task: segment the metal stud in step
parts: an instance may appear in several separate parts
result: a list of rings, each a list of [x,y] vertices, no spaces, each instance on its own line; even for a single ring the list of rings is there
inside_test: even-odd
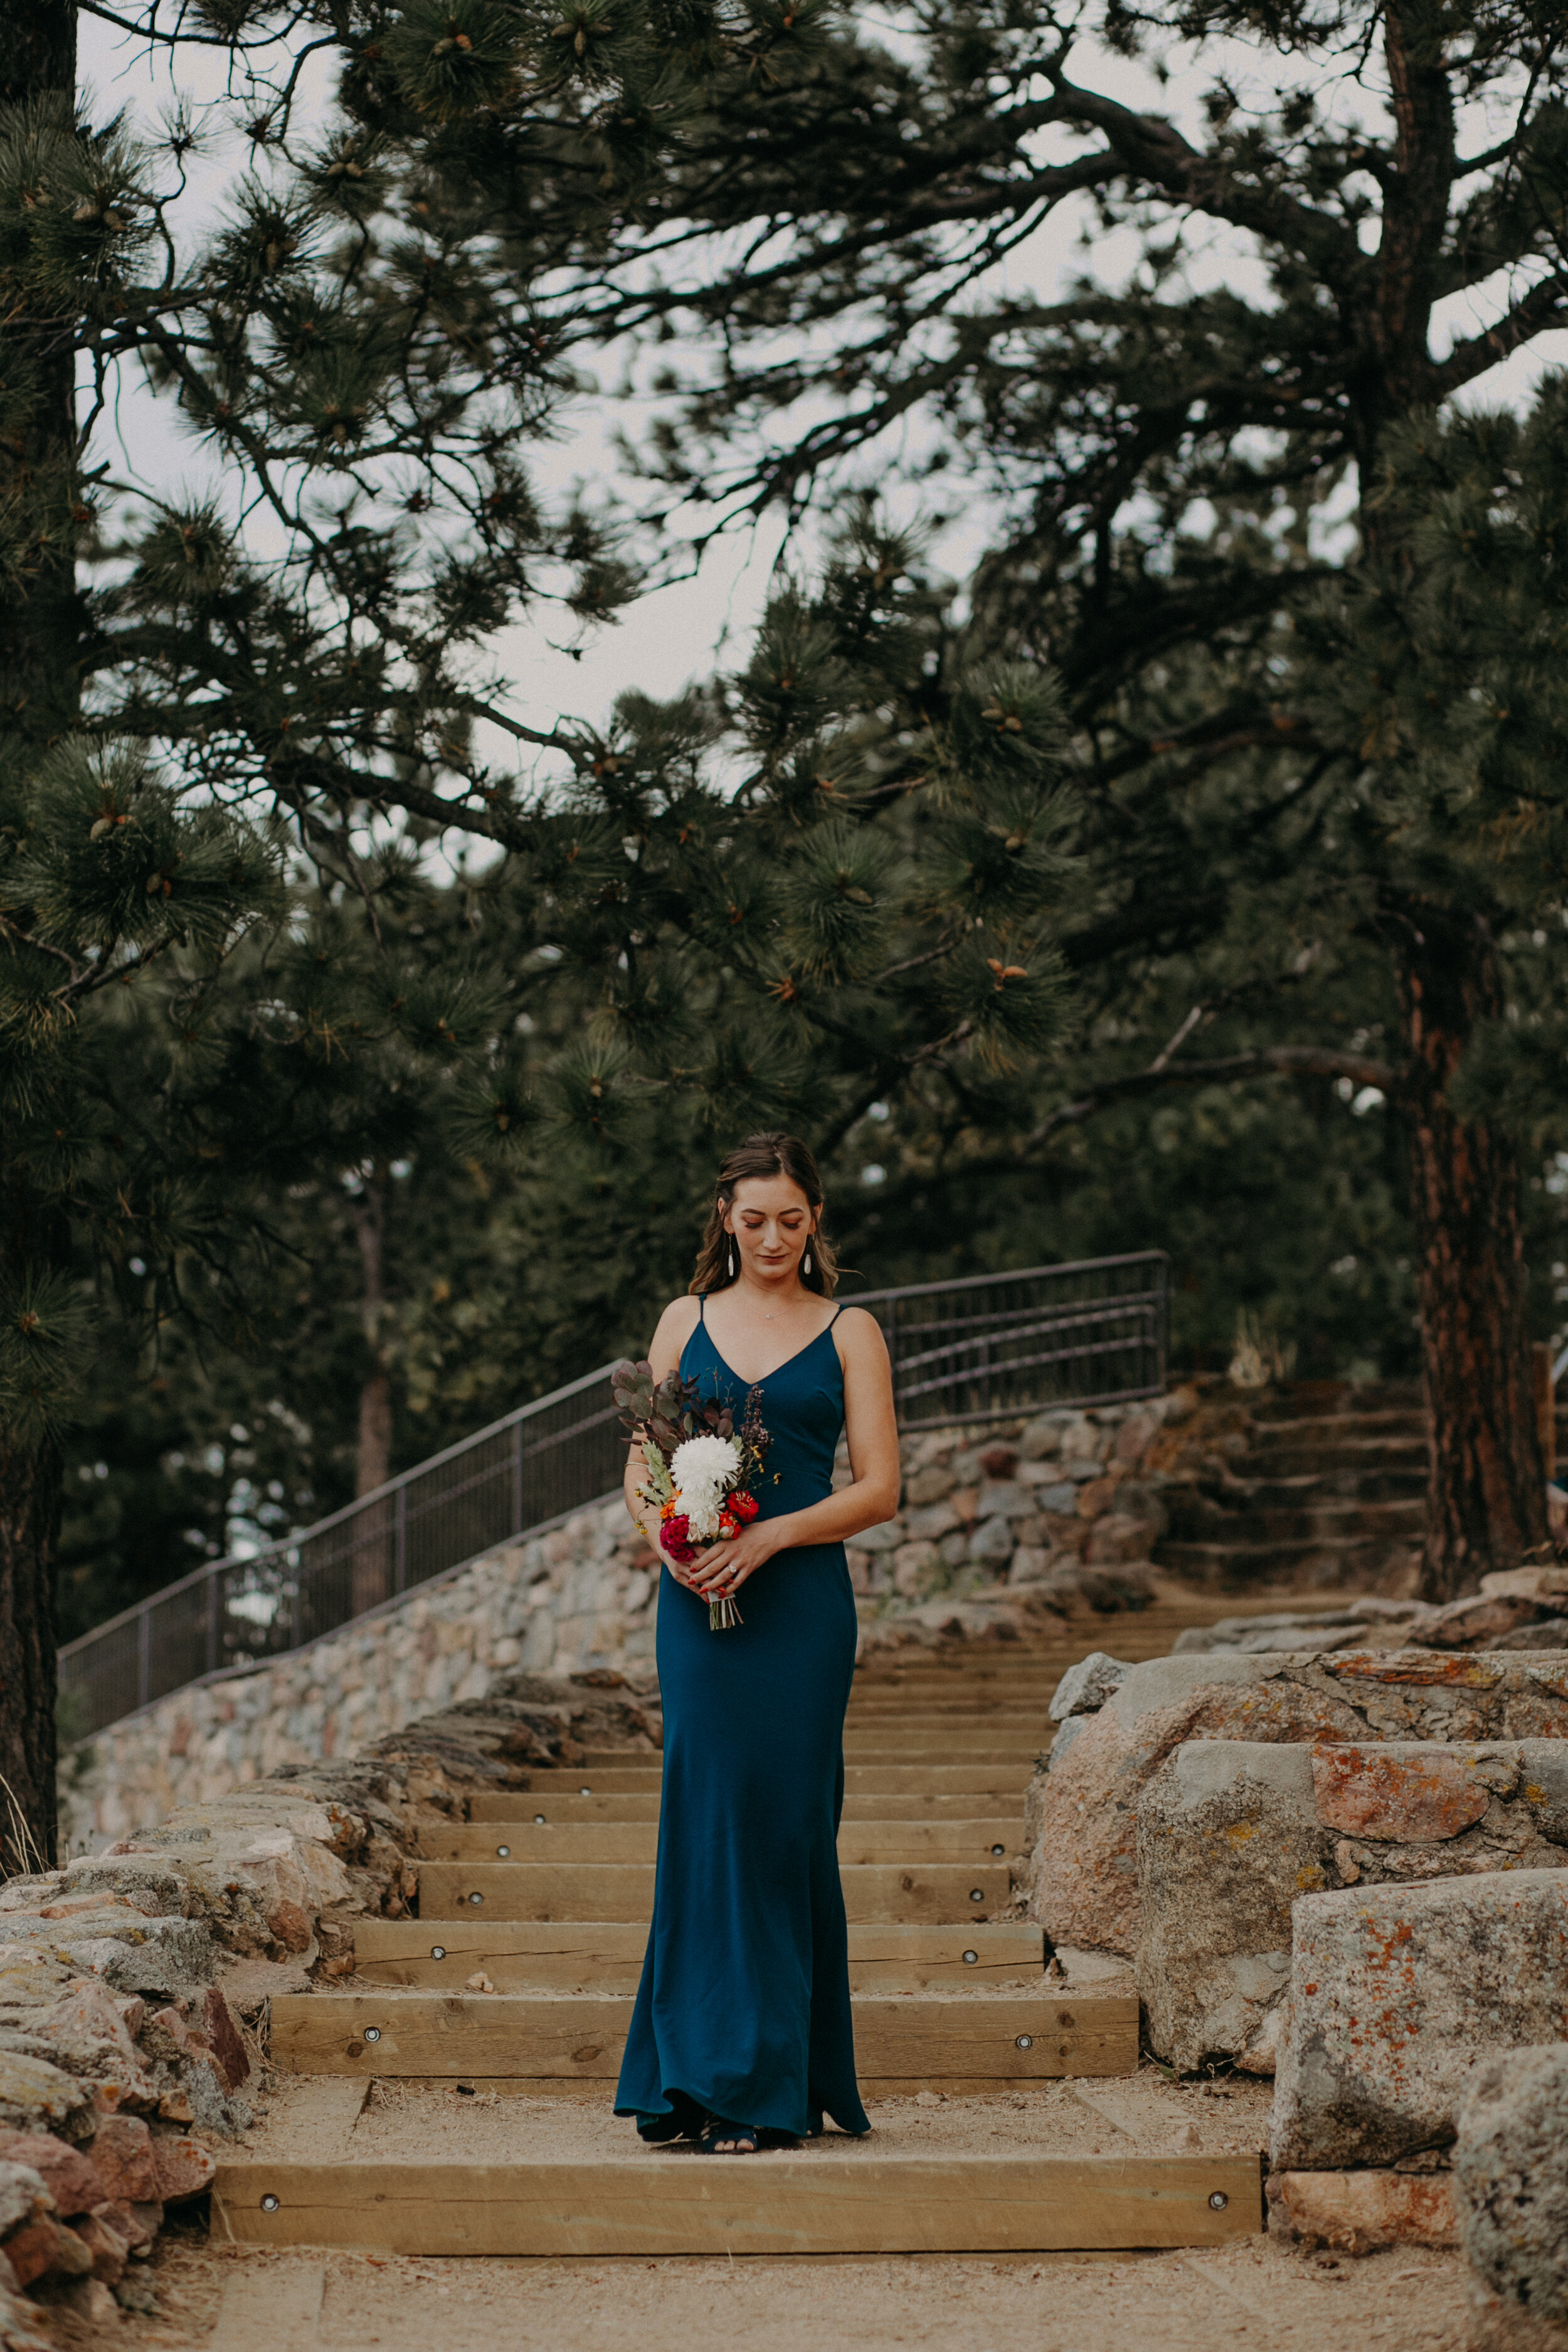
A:
[[[1225,2192],[1216,2190],[1209,2195],[1208,2203],[1212,2210],[1218,2211],[1226,2210],[1228,2204],[1228,2195]]]
[[[467,1899],[470,1905],[478,1906],[482,1904],[484,1899],[483,1893],[474,1892],[469,1894]]]
[[[260,2208],[264,2212],[272,2213],[279,2210],[280,2200],[276,2194],[269,2192],[260,2198]]]
[[[535,1824],[542,1825],[546,1822],[546,1816],[542,1813],[536,1813],[533,1818]]]
[[[378,2042],[382,2036],[382,2030],[376,2026],[368,2026],[363,2029],[363,2039],[367,2042]]]
[[[511,1850],[509,1844],[499,1844],[496,1850],[498,1857],[503,1859],[510,1858]]]
[[[978,1953],[973,1950],[965,1950],[962,1956],[963,1960],[965,1965],[976,1965],[978,1958]]]
[[[584,1785],[579,1789],[579,1793],[584,1796],[591,1795],[593,1792],[591,1787],[587,1785]]]
[[[1033,2037],[1026,2033],[1016,2037],[1016,2046],[1021,2051],[1029,2051],[1033,2046]]]
[[[992,1855],[998,1857],[1004,1855],[1005,1849],[1003,1843],[994,1843],[991,1848]]]
[[[439,1945],[436,1945],[431,1948],[430,1957],[436,1960],[443,1960],[447,1956],[447,1948]]]
[[[984,1891],[982,1887],[970,1890],[968,1899],[973,1903],[978,1904],[984,1900]]]

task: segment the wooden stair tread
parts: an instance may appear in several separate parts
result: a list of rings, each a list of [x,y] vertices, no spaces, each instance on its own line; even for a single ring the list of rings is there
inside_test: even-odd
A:
[[[481,2256],[953,2252],[1212,2245],[1258,2232],[1263,2221],[1258,2157],[886,2157],[837,2141],[801,2152],[704,2162],[632,2152],[631,2160],[584,2163],[288,2162],[220,2159],[213,2196],[217,2232],[244,2244],[360,2246],[407,2254]]]
[[[590,1822],[552,1823],[518,1821],[504,1823],[459,1825],[421,1861],[551,1863],[637,1863],[654,1861],[658,1832],[657,1822]],[[1017,1851],[1023,1831],[1020,1818],[981,1817],[938,1822],[903,1821],[843,1823],[837,1844],[841,1866],[931,1860],[988,1863]]]
[[[631,1998],[613,1995],[472,1994],[378,1990],[275,1995],[271,2006],[272,2062],[285,2072],[381,2079],[451,2077],[472,2081],[612,2082],[618,2074],[633,2008]],[[1063,2076],[1125,2075],[1136,2070],[1139,2013],[1136,1992],[1079,1996],[1042,1990],[957,1997],[865,1993],[853,1996],[858,2072],[864,2084],[878,2083],[884,2094],[902,2084],[1020,2085]]]
[[[1027,1779],[1036,1755],[1048,1741],[1048,1720],[1031,1732],[1027,1739],[999,1738],[986,1732],[957,1735],[942,1730],[915,1736],[846,1733],[843,1750],[846,1763],[936,1764],[944,1762],[1008,1766]],[[586,1750],[582,1769],[625,1769],[625,1750]],[[654,1769],[661,1769],[650,1756]]]
[[[655,1872],[653,1864],[490,1862],[483,1863],[423,1863],[418,1869],[421,1922],[467,1916],[485,1907],[508,1919],[643,1920],[651,1916]],[[1011,1898],[1010,1874],[1005,1859],[981,1863],[920,1862],[906,1866],[892,1863],[843,1866],[841,1872],[847,1916],[851,1921],[927,1921],[937,1924],[980,1916],[1003,1908]]]
[[[942,1731],[919,1734],[846,1733],[843,1750],[846,1762],[919,1762],[938,1760],[931,1748],[951,1760],[1017,1765],[1027,1778],[1035,1756],[1047,1741],[1037,1729],[1026,1739],[1013,1740],[983,1733],[956,1735]]]
[[[475,1969],[486,1972],[500,1990],[522,1990],[535,1985],[572,1989],[634,1991],[640,1976],[648,1930],[637,1923],[515,1922],[474,1917],[445,1923],[426,1920],[361,1920],[354,1924],[356,1977],[458,1991]],[[1037,1927],[969,1922],[947,1927],[853,1922],[847,1930],[851,1990],[919,1989],[1031,1975],[1044,1970],[1044,1937]]]
[[[925,1764],[905,1761],[882,1766],[850,1759],[846,1766],[846,1793],[973,1794],[1019,1800],[1032,1773],[1033,1759],[1021,1767],[1016,1760],[999,1766],[987,1763]],[[520,1792],[553,1790],[587,1794],[658,1793],[662,1786],[662,1766],[657,1761],[638,1767],[591,1767],[585,1764],[532,1769],[509,1791],[476,1794],[470,1801],[470,1821],[517,1818]]]
[[[845,1735],[891,1729],[936,1738],[984,1736],[1001,1743],[1016,1737],[1026,1742],[1037,1734],[1043,1712],[1051,1696],[1047,1689],[1037,1704],[1024,1706],[956,1699],[943,1708],[922,1702],[911,1705],[899,1698],[887,1703],[869,1701],[852,1702],[845,1718]]]
[[[493,1826],[497,1837],[505,1836],[508,1824],[535,1823],[542,1812],[546,1822],[657,1822],[661,1800],[658,1790],[583,1795],[575,1789],[517,1793],[508,1807],[452,1826],[476,1838],[488,1834]],[[843,1816],[844,1822],[969,1821],[993,1818],[1004,1812],[1003,1792],[984,1790],[932,1795],[916,1790],[887,1793],[867,1792],[847,1790]]]

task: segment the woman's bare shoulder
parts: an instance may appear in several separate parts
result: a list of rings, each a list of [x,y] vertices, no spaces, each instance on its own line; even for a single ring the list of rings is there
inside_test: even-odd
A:
[[[832,1328],[842,1347],[859,1354],[868,1350],[882,1356],[886,1351],[886,1344],[880,1326],[876,1318],[866,1308],[847,1305],[839,1312]]]
[[[659,1358],[666,1359],[664,1369],[668,1369],[679,1360],[680,1353],[697,1325],[700,1311],[700,1301],[694,1295],[685,1295],[669,1302],[660,1315],[650,1350],[649,1360],[657,1373],[660,1371]]]

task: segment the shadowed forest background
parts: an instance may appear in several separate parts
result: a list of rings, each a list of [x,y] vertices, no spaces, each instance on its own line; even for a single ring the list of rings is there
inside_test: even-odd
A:
[[[1565,1319],[1563,531],[1568,520],[1568,390],[1548,370],[1568,315],[1568,21],[1549,9],[1255,6],[909,9],[879,29],[823,5],[536,10],[495,0],[269,11],[214,0],[179,30],[98,12],[178,84],[188,40],[215,94],[144,122],[78,84],[73,8],[19,14],[0,151],[5,216],[5,1041],[11,1207],[0,1346],[10,1559],[56,1564],[63,1639],[206,1559],[311,1520],[511,1406],[647,1339],[660,1304],[686,1284],[714,1161],[747,1129],[787,1124],[820,1149],[837,1249],[863,1287],[1158,1246],[1173,1259],[1174,1367],[1223,1370],[1244,1317],[1305,1377],[1426,1378],[1436,1417],[1435,1591],[1545,1536],[1527,1359]],[[518,720],[523,619],[574,656],[727,527],[792,519],[768,608],[720,676],[700,644],[671,650],[667,699],[630,691],[600,718]],[[595,391],[623,436],[583,489],[574,442]],[[120,394],[157,424],[141,475],[109,446]]]

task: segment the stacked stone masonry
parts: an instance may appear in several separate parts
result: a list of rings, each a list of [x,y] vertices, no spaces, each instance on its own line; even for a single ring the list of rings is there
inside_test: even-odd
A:
[[[520,1543],[511,1543],[299,1651],[191,1685],[103,1730],[66,1763],[61,1847],[70,1853],[166,1819],[181,1805],[206,1803],[285,1768],[350,1757],[427,1714],[482,1696],[497,1674],[625,1670],[652,1662],[656,1561],[616,1498]],[[918,1431],[903,1441],[904,1494],[898,1517],[859,1538],[847,1555],[868,1638],[899,1622],[981,1628],[992,1619],[1089,1604],[1110,1608],[1148,1597],[1147,1555],[1163,1525],[1162,1476],[1142,1467],[1156,1432],[1192,1409],[1186,1395],[1132,1406],[1050,1412],[984,1429]]]
[[[14,2352],[53,2352],[49,2307],[62,2305],[95,2330],[118,2326],[121,2310],[154,2314],[157,2298],[141,2262],[153,2244],[168,2205],[201,2196],[215,2176],[215,2148],[244,2133],[269,2089],[263,2037],[270,1997],[353,1971],[355,1919],[405,1915],[416,1898],[419,1862],[466,1813],[469,1796],[523,1784],[529,1766],[574,1763],[589,1745],[651,1759],[662,1735],[656,1702],[621,1674],[596,1673],[579,1682],[517,1674],[386,1740],[353,1763],[288,1768],[52,1871],[0,1886],[0,2340]]]

